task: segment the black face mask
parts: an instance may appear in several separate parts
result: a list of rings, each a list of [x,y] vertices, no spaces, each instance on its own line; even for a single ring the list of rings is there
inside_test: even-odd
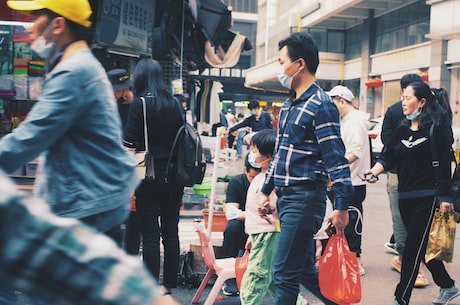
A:
[[[126,101],[127,99],[127,97],[124,96],[120,97],[117,101],[117,103],[121,104],[122,103]]]

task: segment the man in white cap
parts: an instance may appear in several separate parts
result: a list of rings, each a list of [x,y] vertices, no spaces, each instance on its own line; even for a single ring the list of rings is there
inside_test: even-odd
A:
[[[349,205],[349,222],[345,230],[345,234],[351,251],[356,253],[359,261],[360,275],[365,275],[365,270],[361,262],[361,243],[363,202],[366,196],[366,182],[361,179],[359,175],[365,173],[371,165],[370,148],[368,136],[369,118],[369,114],[363,112],[355,109],[352,103],[354,96],[352,92],[345,86],[337,85],[328,93],[338,109],[340,117],[341,136],[345,146],[345,156],[350,164],[351,179],[354,190],[352,199]]]
[[[7,5],[14,10],[24,11],[32,15],[34,19],[33,25],[27,29],[32,42],[31,49],[41,57],[49,60],[49,71],[44,82],[42,94],[32,108],[27,117],[13,132],[0,139],[0,168],[7,172],[11,172],[41,155],[41,162],[35,185],[36,194],[44,199],[51,205],[51,209],[60,216],[77,218],[103,232],[107,232],[122,223],[127,217],[131,191],[139,182],[135,174],[136,163],[131,153],[122,148],[121,125],[111,85],[102,66],[92,53],[85,40],[91,23],[89,19],[92,13],[88,0],[63,1],[53,0],[36,0],[32,1],[7,1]]]

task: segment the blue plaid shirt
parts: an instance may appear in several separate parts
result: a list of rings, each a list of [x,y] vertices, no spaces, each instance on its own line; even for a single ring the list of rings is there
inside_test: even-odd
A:
[[[262,192],[268,195],[276,187],[301,185],[310,180],[326,184],[330,180],[333,184],[332,188],[335,192],[336,198],[335,207],[340,210],[347,210],[353,191],[350,176],[349,162],[345,157],[345,148],[340,135],[340,124],[338,110],[327,94],[315,83],[296,100],[291,97],[285,101],[280,111],[279,126],[276,143],[275,153],[268,170]]]
[[[158,286],[137,257],[129,256],[110,239],[72,218],[61,218],[51,213],[49,205],[36,198],[29,197],[24,193],[17,191],[15,185],[4,175],[0,171],[0,287],[19,291],[51,303],[65,305],[71,304],[88,305],[151,305],[160,294]]]

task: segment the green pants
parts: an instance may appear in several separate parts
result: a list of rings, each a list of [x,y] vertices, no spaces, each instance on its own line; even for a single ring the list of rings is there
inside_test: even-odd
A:
[[[245,273],[241,284],[240,295],[242,305],[257,305],[261,304],[267,292],[273,297],[275,296],[274,271],[274,263],[279,237],[279,232],[269,232],[267,233],[251,234],[252,246],[247,269]],[[307,305],[308,303],[300,294],[297,299],[297,305]]]

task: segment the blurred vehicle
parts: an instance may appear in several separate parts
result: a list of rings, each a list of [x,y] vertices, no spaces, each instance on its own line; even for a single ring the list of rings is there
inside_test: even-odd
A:
[[[370,140],[372,156],[371,155],[372,160],[372,164],[374,164],[377,159],[379,158],[384,146],[381,140],[381,133],[383,121],[383,117],[378,117],[369,120],[370,124],[368,132],[368,136]]]

